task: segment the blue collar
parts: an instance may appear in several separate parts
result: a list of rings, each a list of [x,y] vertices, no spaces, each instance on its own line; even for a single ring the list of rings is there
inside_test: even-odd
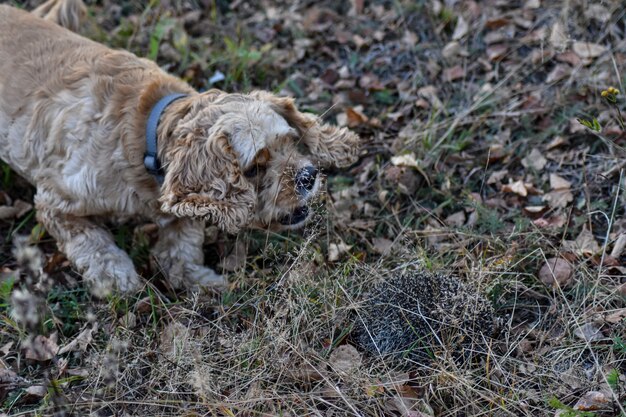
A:
[[[157,137],[157,129],[161,115],[167,106],[176,100],[187,96],[187,94],[176,93],[164,96],[153,107],[148,118],[146,126],[146,151],[144,155],[144,165],[148,172],[155,176],[160,186],[163,182],[164,178],[164,172],[161,166],[158,158]]]

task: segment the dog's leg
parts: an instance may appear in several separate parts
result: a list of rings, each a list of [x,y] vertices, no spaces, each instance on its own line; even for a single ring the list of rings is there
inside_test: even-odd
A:
[[[202,249],[202,244],[204,240],[204,221],[187,218],[169,219],[159,226],[159,239],[152,252],[158,265],[174,288],[186,287],[192,289],[197,289],[204,286],[213,287],[223,287],[227,283],[223,277],[209,268],[203,266],[204,255]]]
[[[73,264],[82,275],[94,295],[102,297],[108,294],[116,287],[123,292],[130,292],[138,289],[141,283],[140,279],[129,256],[116,245],[111,234],[106,230],[98,226],[86,218],[63,213],[58,210],[46,205],[36,199],[37,218],[43,225],[51,236],[55,238],[59,248]]]

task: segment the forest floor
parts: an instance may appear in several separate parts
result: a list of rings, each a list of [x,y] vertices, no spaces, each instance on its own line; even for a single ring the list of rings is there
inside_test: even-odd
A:
[[[188,294],[172,291],[150,267],[147,253],[155,238],[153,224],[112,226],[118,244],[129,252],[148,285],[133,297],[93,298],[51,239],[36,222],[32,206],[33,188],[2,164],[0,184],[0,416],[306,416],[626,416],[626,194],[625,190],[626,136],[622,116],[626,114],[626,8],[621,0],[594,2],[583,0],[283,1],[167,0],[111,2],[89,2],[89,18],[81,33],[95,40],[152,59],[199,90],[218,88],[232,93],[263,89],[295,98],[300,109],[321,115],[325,121],[350,127],[364,139],[361,160],[345,171],[327,171],[327,187],[314,220],[303,231],[277,234],[253,230],[229,237],[207,226],[206,264],[227,275],[230,285],[223,293]],[[383,309],[375,329],[376,310],[372,303],[381,282],[398,282],[404,295],[428,286],[435,276],[461,283],[460,293],[435,307],[449,316],[438,331],[420,332],[413,317],[403,320]],[[452,323],[458,310],[479,312],[486,324],[466,327]],[[400,354],[389,354],[376,341],[394,344],[399,338],[414,339]],[[400,305],[407,317],[431,300],[418,300]],[[394,306],[395,296],[389,296],[385,308]],[[19,5],[31,10],[36,0]]]

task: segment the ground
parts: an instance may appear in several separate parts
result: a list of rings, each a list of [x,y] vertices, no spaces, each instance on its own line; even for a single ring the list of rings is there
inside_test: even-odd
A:
[[[155,233],[152,225],[113,226],[118,243],[127,250],[150,285],[133,297],[92,298],[48,235],[33,219],[32,188],[3,164],[0,197],[0,415],[193,416],[273,415],[462,416],[626,416],[626,229],[624,179],[626,133],[623,125],[626,58],[626,9],[621,1],[588,2],[584,0],[284,1],[163,0],[110,2],[89,2],[89,19],[82,31],[89,38],[148,57],[201,90],[214,87],[229,91],[264,89],[295,98],[300,108],[357,131],[365,141],[360,161],[346,171],[328,171],[327,191],[307,229],[280,235],[248,230],[233,238],[207,227],[207,264],[228,275],[230,287],[221,294],[176,294],[150,269],[147,252]],[[421,349],[427,355],[383,355],[359,343],[374,288],[410,271],[457,279],[487,300],[498,329],[443,326],[446,336],[416,334],[412,349]],[[471,296],[440,307],[451,314],[473,308]],[[449,345],[471,331],[480,345]],[[38,1],[13,5],[31,9]]]

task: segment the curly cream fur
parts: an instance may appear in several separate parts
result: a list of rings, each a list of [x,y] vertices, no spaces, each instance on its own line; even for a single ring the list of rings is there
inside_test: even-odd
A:
[[[346,165],[355,161],[358,138],[346,130],[320,124],[319,119],[297,112],[291,99],[282,99],[261,91],[245,95],[213,90],[199,94],[184,82],[163,72],[156,64],[127,52],[113,50],[73,33],[52,22],[75,28],[83,6],[79,0],[51,0],[37,11],[46,19],[0,4],[0,157],[36,187],[37,218],[57,241],[59,247],[92,287],[106,292],[114,286],[123,291],[135,290],[142,283],[128,255],[116,246],[103,221],[140,217],[159,225],[159,241],[153,249],[154,260],[174,285],[190,287],[225,283],[222,277],[202,265],[202,227],[204,219],[231,233],[247,226],[283,228],[282,220],[317,196],[320,179],[305,193],[296,190],[295,175],[313,164]],[[166,173],[162,187],[144,168],[145,128],[149,112],[160,98],[170,93],[187,93],[186,97],[171,104],[161,116],[157,133],[159,154]],[[302,137],[312,154],[302,155],[296,147]]]

